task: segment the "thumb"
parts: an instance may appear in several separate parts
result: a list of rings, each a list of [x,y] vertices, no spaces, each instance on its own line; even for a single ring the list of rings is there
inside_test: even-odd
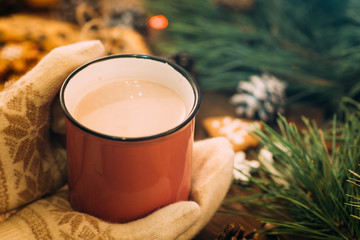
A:
[[[104,47],[100,41],[96,40],[86,41],[60,47],[54,49],[47,55],[30,71],[14,84],[21,85],[20,89],[31,85],[34,95],[29,97],[40,97],[41,104],[47,103],[51,101],[59,90],[63,82],[68,75],[79,66],[104,54]]]

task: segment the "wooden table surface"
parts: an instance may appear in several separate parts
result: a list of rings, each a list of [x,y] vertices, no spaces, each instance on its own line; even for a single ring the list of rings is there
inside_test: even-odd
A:
[[[201,123],[204,118],[208,117],[229,115],[233,117],[235,113],[234,108],[229,102],[229,97],[228,95],[215,92],[206,92],[202,94],[202,102],[198,113],[196,117],[195,140],[199,140],[209,138]],[[239,224],[244,226],[247,233],[255,229],[261,229],[262,227],[261,223],[255,219],[227,213],[216,212],[212,219],[210,221],[196,237],[195,240],[209,240],[216,239],[219,233],[224,229],[225,225],[231,223],[237,225]],[[300,130],[304,125],[302,124],[301,117],[304,116],[313,119],[321,126],[323,122],[323,117],[324,113],[316,107],[300,104],[296,106],[292,106],[290,109],[286,109],[285,115],[289,122],[295,122]],[[243,196],[247,193],[234,185],[229,188],[226,198],[234,196]],[[225,207],[221,206],[219,210],[225,209],[246,212],[246,209],[237,202]],[[263,236],[259,239],[269,239]],[[277,128],[275,124],[273,128]]]

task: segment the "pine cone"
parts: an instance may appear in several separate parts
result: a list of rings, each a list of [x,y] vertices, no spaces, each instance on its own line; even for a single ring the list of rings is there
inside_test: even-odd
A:
[[[187,71],[195,78],[197,77],[197,74],[195,68],[195,62],[193,58],[192,58],[188,55],[186,53],[180,52],[181,53],[176,53],[172,55],[164,56],[161,57],[184,68]]]
[[[277,113],[284,113],[285,97],[285,91],[286,85],[275,77],[265,74],[261,76],[251,76],[249,81],[240,81],[238,85],[237,91],[238,92],[231,97],[230,101],[235,107],[235,112],[237,116],[246,118],[251,119],[259,119],[265,122],[272,121],[277,117]]]
[[[119,8],[121,9],[112,9],[114,10],[110,13],[109,24],[110,26],[114,26],[121,25],[129,27],[140,33],[141,35],[145,36],[147,35],[146,18],[145,12],[140,9],[123,9]]]
[[[254,230],[248,234],[245,234],[245,228],[241,225],[236,226],[233,224],[227,224],[222,232],[218,234],[217,240],[240,240],[247,239],[245,240],[257,239],[257,237],[256,230]]]

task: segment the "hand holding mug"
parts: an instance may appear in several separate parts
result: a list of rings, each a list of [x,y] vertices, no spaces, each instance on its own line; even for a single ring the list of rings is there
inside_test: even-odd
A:
[[[143,218],[123,224],[107,222],[89,215],[78,212],[73,210],[68,200],[68,192],[64,190],[56,193],[49,197],[37,201],[25,207],[6,221],[0,224],[0,234],[4,239],[15,240],[20,240],[24,239],[33,240],[47,239],[51,240],[60,239],[76,239],[80,240],[93,239],[117,239],[128,240],[132,239],[185,240],[192,239],[209,221],[220,205],[227,192],[232,179],[232,173],[234,152],[230,143],[224,138],[216,138],[196,142],[194,144],[191,193],[190,201],[181,201],[164,207]]]
[[[219,138],[194,143],[194,149],[190,153],[192,157],[191,188],[189,199],[168,204],[137,220],[122,224],[110,223],[90,215],[75,211],[68,200],[69,196],[66,190],[58,192],[40,200],[35,200],[52,193],[66,182],[66,165],[64,149],[57,145],[50,136],[50,106],[52,101],[65,77],[78,66],[102,55],[104,47],[97,41],[89,41],[59,48],[55,50],[46,57],[30,72],[9,88],[0,93],[0,118],[2,122],[0,126],[0,212],[5,212],[23,205],[23,207],[7,220],[0,224],[0,235],[8,239],[63,239],[69,237],[77,239],[107,238],[122,239],[191,239],[205,226],[220,205],[232,180],[233,149],[227,139]],[[190,124],[192,117],[190,113],[189,120],[180,127]]]
[[[66,182],[67,173],[65,152],[50,135],[50,109],[51,103],[67,75],[80,65],[102,55],[104,50],[102,44],[98,41],[88,41],[55,49],[39,62],[37,66],[12,85],[0,92],[0,137],[0,213],[15,209],[56,190]]]

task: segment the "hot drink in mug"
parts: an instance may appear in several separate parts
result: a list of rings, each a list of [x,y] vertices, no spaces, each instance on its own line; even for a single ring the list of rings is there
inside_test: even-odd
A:
[[[65,81],[60,92],[60,99],[66,118],[66,134],[69,176],[69,187],[70,201],[74,209],[113,222],[128,222],[142,217],[166,205],[179,201],[188,200],[190,191],[192,151],[194,136],[195,116],[200,104],[200,93],[198,85],[187,72],[177,65],[149,55],[116,55],[97,59],[78,68]]]

